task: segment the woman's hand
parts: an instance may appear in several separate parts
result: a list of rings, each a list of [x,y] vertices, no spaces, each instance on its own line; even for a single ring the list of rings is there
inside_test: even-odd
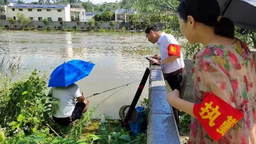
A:
[[[167,94],[167,98],[166,98],[170,105],[171,103],[173,98],[179,98],[179,92],[176,88],[174,91],[172,91]]]
[[[183,112],[187,113],[192,116],[195,117],[193,113],[193,111],[194,103],[189,102],[184,100],[180,98],[179,97],[179,91],[175,89],[174,91],[170,92],[167,94],[167,98],[166,98],[169,104],[173,107],[175,107],[175,108],[180,110],[181,111],[185,111]]]

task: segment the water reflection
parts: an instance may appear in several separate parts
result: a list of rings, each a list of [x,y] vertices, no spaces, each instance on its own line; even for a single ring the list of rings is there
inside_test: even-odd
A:
[[[66,32],[68,33],[65,33],[66,43],[66,49],[65,49],[67,52],[68,53],[64,55],[64,59],[66,57],[68,60],[73,59],[73,49],[72,40],[72,36],[70,32]]]
[[[81,59],[91,61],[96,64],[90,76],[78,82],[78,84],[86,96],[127,83],[141,79],[148,64],[144,57],[146,55],[151,55],[157,53],[158,51],[156,47],[145,40],[145,36],[142,34],[128,34],[122,35],[116,34],[92,33],[51,32],[34,32],[12,31],[1,31],[0,36],[0,57],[6,56],[11,57],[16,56],[21,58],[20,62],[22,66],[22,73],[19,77],[28,73],[35,68],[45,72],[49,75],[53,70],[55,68],[62,63],[71,59]],[[104,113],[116,118],[118,117],[118,110],[123,105],[130,104],[136,92],[139,83],[127,87],[122,90],[99,106],[96,112],[95,118]],[[112,91],[90,99],[90,106],[94,106],[116,91]],[[146,86],[141,96],[146,97],[147,95],[147,88]]]

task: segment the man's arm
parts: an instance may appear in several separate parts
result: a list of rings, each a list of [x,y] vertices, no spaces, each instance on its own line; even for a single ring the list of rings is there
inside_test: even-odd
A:
[[[179,58],[179,56],[173,55],[171,56],[170,56],[163,60],[160,64],[161,65],[168,63],[170,63],[174,61],[178,58]]]
[[[85,98],[84,99],[83,92],[81,92],[82,95],[79,97],[77,97],[77,101],[81,103],[84,102]]]
[[[168,57],[162,60],[161,65],[168,63],[170,63],[174,61],[179,58],[180,58],[181,54],[181,48],[177,41],[176,40],[173,36],[169,37],[167,39],[168,43],[167,41],[168,46],[167,47]]]

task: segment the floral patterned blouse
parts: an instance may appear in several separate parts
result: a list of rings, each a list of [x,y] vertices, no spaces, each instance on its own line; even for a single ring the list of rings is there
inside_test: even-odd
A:
[[[191,129],[189,143],[190,144],[256,144],[256,117],[255,113],[256,107],[255,99],[256,89],[255,64],[251,53],[245,44],[238,39],[235,44],[227,46],[217,45],[210,45],[205,47],[200,50],[196,56],[195,64],[192,70],[194,82],[194,89],[195,103],[201,103],[203,100],[203,96],[204,92],[211,92],[213,93],[231,105],[235,108],[242,111],[245,116],[218,141],[215,141],[211,139],[201,125],[196,119],[192,118],[191,123]]]

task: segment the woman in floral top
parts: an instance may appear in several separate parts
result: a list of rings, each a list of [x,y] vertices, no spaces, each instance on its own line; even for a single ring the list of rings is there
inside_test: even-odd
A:
[[[195,104],[203,103],[203,97],[205,92],[211,92],[239,111],[243,112],[244,117],[221,138],[217,141],[212,140],[206,132],[201,123],[195,118],[192,118],[191,125],[191,129],[189,143],[194,144],[209,144],[213,143],[228,144],[256,144],[256,105],[255,100],[256,88],[255,63],[251,53],[246,45],[241,41],[234,37],[234,26],[231,20],[227,18],[219,17],[220,13],[220,9],[217,0],[183,0],[178,8],[179,20],[181,31],[190,43],[201,43],[204,45],[196,56],[194,68],[192,69],[194,82],[194,89],[195,103],[191,103],[178,98],[179,94],[177,90],[169,93],[167,99],[172,106],[193,116],[194,117],[193,108]]]

